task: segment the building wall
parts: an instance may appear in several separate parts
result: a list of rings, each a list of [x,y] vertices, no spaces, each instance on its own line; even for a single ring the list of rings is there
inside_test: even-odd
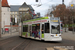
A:
[[[16,18],[18,19],[16,21],[18,22],[13,21],[13,20],[11,21],[13,25],[18,23],[19,13],[15,11],[11,12],[10,11],[10,16],[12,19],[13,17],[15,21],[15,17]]]
[[[2,7],[2,28],[6,25],[10,25],[10,8],[8,7]]]

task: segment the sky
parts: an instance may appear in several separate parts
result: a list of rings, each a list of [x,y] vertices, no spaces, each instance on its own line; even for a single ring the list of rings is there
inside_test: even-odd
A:
[[[39,0],[39,2],[35,2],[35,0],[8,0],[9,5],[21,5],[25,2],[29,5],[31,5],[35,11],[35,13],[36,13],[40,12],[41,16],[44,16],[47,12],[47,11],[51,5],[55,5],[62,4],[62,0]],[[65,5],[70,5],[68,4],[72,1],[70,0],[64,0]],[[38,4],[42,4],[42,5],[38,7]]]

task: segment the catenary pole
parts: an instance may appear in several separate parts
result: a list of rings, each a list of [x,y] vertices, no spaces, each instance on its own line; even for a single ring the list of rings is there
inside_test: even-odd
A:
[[[0,39],[1,37],[1,0],[0,1]]]

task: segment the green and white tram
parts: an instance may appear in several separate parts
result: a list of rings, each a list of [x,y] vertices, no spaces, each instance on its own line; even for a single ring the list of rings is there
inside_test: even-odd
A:
[[[34,39],[48,41],[62,41],[60,29],[61,25],[60,24],[60,18],[58,17],[42,17],[40,18],[34,19],[26,21],[23,21],[23,30],[22,34],[19,35],[22,37]]]

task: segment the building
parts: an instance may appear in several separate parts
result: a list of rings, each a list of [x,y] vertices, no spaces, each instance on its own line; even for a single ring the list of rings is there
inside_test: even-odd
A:
[[[19,23],[17,22],[15,22],[16,17],[18,22],[19,14],[19,7],[22,5],[10,5],[10,11],[11,21],[12,25],[15,25]]]
[[[10,7],[7,1],[8,0],[2,0],[2,15],[1,13],[2,17],[1,19],[2,19],[1,23],[2,21],[1,25],[2,23],[1,27],[4,28],[4,26],[9,25],[10,25]]]
[[[31,14],[29,13],[30,9],[29,6],[24,2],[22,6],[20,6],[20,8],[19,8],[19,16],[22,19],[21,21],[24,20],[25,17],[25,20],[27,20],[29,17],[26,17],[26,14]],[[23,17],[24,17],[24,18]],[[32,18],[32,17],[31,17]],[[22,18],[23,18],[23,19]]]
[[[10,15],[13,20],[10,21],[12,22],[13,25],[18,24],[18,21],[20,21],[20,19],[23,15],[25,15],[26,13],[29,13],[32,16],[33,19],[35,14],[34,12],[34,10],[31,5],[28,5],[24,2],[22,5],[10,5],[10,12],[12,13]],[[15,23],[15,18],[17,18],[17,22]],[[27,9],[28,9],[28,10]],[[27,10],[27,11],[26,10]]]

